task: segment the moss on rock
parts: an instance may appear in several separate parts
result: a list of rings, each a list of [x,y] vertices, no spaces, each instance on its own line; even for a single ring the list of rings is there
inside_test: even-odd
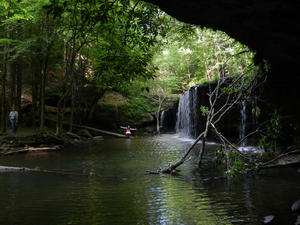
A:
[[[100,126],[105,127],[111,129],[117,129],[120,125],[129,124],[133,126],[142,126],[143,123],[149,123],[153,121],[153,118],[150,112],[149,104],[143,98],[137,97],[131,98],[127,98],[116,92],[108,92],[103,95],[92,108],[90,114],[89,118],[91,122],[98,124]]]

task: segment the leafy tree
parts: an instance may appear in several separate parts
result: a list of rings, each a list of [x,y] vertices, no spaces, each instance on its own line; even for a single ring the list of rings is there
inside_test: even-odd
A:
[[[229,37],[225,33],[208,29],[202,29],[192,26],[185,27],[184,32],[179,33],[171,29],[170,33],[167,36],[168,43],[155,54],[153,62],[156,67],[159,68],[158,73],[161,78],[168,81],[170,89],[174,92],[181,92],[194,85],[207,81],[211,81],[217,79],[218,71],[225,60],[229,60],[226,64],[226,74],[241,74],[246,66],[250,63],[254,55],[247,48]],[[229,56],[238,55],[237,57],[231,57]],[[179,22],[173,21],[176,25]],[[246,53],[244,54],[238,54],[242,52]]]
[[[148,66],[153,54],[152,48],[158,41],[157,36],[163,37],[167,27],[164,22],[165,16],[158,8],[140,1],[118,0],[111,1],[107,0],[93,1],[59,0],[12,0],[0,3],[0,21],[1,33],[0,45],[1,69],[2,77],[1,81],[2,101],[2,125],[6,121],[7,101],[9,105],[16,104],[20,106],[22,87],[30,88],[32,97],[32,120],[34,125],[37,121],[42,129],[44,125],[45,91],[47,86],[51,83],[59,84],[60,99],[58,103],[57,126],[57,134],[61,133],[65,117],[64,108],[69,105],[71,109],[70,122],[70,130],[72,130],[72,125],[79,107],[77,95],[79,89],[87,82],[96,83],[101,90],[118,90],[128,95],[135,79],[146,80],[154,77],[154,67]]]

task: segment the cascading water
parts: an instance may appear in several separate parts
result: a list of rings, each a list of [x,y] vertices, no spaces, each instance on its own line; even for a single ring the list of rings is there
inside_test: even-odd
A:
[[[211,92],[211,86],[194,86],[182,94],[179,101],[177,114],[176,127],[176,131],[179,136],[182,137],[194,138],[198,136],[203,128],[206,119],[203,119],[200,112],[200,105],[208,105],[206,92],[207,93]],[[236,128],[236,122],[239,122],[239,139],[243,140],[240,144],[239,150],[244,151],[256,153],[262,152],[262,150],[254,146],[248,146],[250,141],[245,139],[247,129],[250,127],[247,124],[247,104],[246,100],[240,101],[240,108],[229,117],[224,119],[221,123],[218,124],[220,129],[227,137],[236,138],[236,133],[233,134],[234,128]],[[239,113],[240,117],[240,120],[235,122],[232,115],[237,115],[234,113]]]
[[[176,126],[176,132],[182,137],[195,137],[197,134],[197,130],[199,119],[198,98],[197,87],[192,87],[181,95],[180,98],[178,108]]]
[[[160,113],[160,117],[159,124],[160,128],[163,128],[164,126],[165,114],[167,113],[165,111],[161,111]]]
[[[240,120],[239,135],[239,139],[241,140],[245,138],[246,126],[247,117],[246,108],[246,101],[244,100],[241,101],[240,114]],[[241,146],[244,147],[246,144],[246,139],[241,142]]]

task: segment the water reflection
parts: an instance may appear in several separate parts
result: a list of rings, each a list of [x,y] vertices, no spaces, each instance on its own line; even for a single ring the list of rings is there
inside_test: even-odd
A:
[[[191,161],[180,168],[179,176],[166,176],[147,175],[145,171],[164,167],[173,162],[189,147],[190,142],[184,142],[171,135],[162,135],[154,137],[125,139],[105,139],[97,145],[81,149],[71,149],[64,152],[31,157],[30,155],[19,155],[0,159],[0,165],[14,166],[39,167],[47,169],[59,169],[97,174],[97,176],[87,177],[64,176],[55,174],[23,173],[0,174],[0,224],[20,224],[24,225],[41,224],[47,225],[54,224],[106,224],[202,224],[206,225],[219,224],[259,224],[262,217],[271,214],[276,214],[283,221],[293,222],[296,216],[289,213],[290,204],[300,196],[299,184],[299,174],[290,170],[277,172],[281,174],[272,173],[257,177],[230,179],[224,176],[222,169],[215,166],[208,160],[209,156],[205,155],[204,166],[200,169],[196,169],[195,162]],[[212,145],[207,148],[209,153],[215,147]],[[291,177],[284,176],[287,172]]]

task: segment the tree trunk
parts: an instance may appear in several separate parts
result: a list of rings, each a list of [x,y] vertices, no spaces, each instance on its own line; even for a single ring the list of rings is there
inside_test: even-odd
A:
[[[7,44],[5,45],[4,45],[3,49],[5,53],[3,56],[3,65],[2,63],[3,68],[3,72],[1,82],[2,87],[1,100],[2,98],[1,104],[1,119],[2,131],[4,134],[7,130],[7,123],[8,119],[7,110],[7,102],[6,89],[8,73],[8,58],[9,56],[7,52],[9,48],[9,45]],[[5,38],[10,38],[10,33],[9,35],[8,31]],[[4,28],[5,30],[5,27]]]
[[[41,129],[44,128],[44,124],[45,120],[44,116],[45,114],[45,90],[47,75],[48,65],[50,54],[51,49],[51,45],[50,43],[48,47],[47,45],[47,52],[46,50],[45,60],[42,71],[41,81],[40,98],[40,127]]]
[[[60,99],[57,104],[57,116],[56,131],[56,135],[59,136],[62,134],[63,130],[63,111],[62,107],[64,100],[65,96],[67,93],[65,92]]]
[[[45,65],[43,70],[42,71],[41,76],[42,74],[41,78],[40,89],[40,128],[42,129],[44,127],[44,123],[45,119],[44,120],[45,106],[45,91],[46,75],[46,65]]]
[[[2,85],[1,102],[1,121],[2,129],[1,129],[3,133],[5,133],[7,129],[7,109],[6,92],[6,85],[7,69],[6,60],[6,56],[4,56],[3,65],[3,73],[1,85]]]
[[[16,68],[17,74],[16,79],[17,77],[16,85],[17,83],[16,92],[16,107],[17,111],[20,111],[21,107],[22,88],[22,63],[18,63]]]
[[[69,127],[69,131],[72,132],[73,128],[74,113],[75,101],[75,96],[73,84],[72,83],[71,98],[71,109],[70,116]]]
[[[160,113],[162,105],[165,99],[166,98],[159,95],[158,104],[158,106],[156,114],[156,124],[157,126],[156,127],[158,135],[160,132]]]
[[[35,126],[37,125],[39,120],[38,105],[38,94],[39,92],[38,77],[39,72],[37,71],[40,71],[38,67],[39,67],[39,64],[35,64],[34,62],[35,62],[34,58],[32,56],[31,63],[31,72],[32,70],[31,79],[32,98],[32,125]]]
[[[7,78],[9,87],[8,100],[8,105],[11,107],[15,105],[15,76],[14,65],[13,67],[12,63],[8,63],[7,66]]]
[[[209,114],[206,122],[206,125],[202,140],[202,145],[201,149],[199,153],[198,160],[198,167],[200,167],[202,162],[203,157],[205,149],[206,138],[207,138],[208,133],[210,124],[210,120],[211,116]]]

